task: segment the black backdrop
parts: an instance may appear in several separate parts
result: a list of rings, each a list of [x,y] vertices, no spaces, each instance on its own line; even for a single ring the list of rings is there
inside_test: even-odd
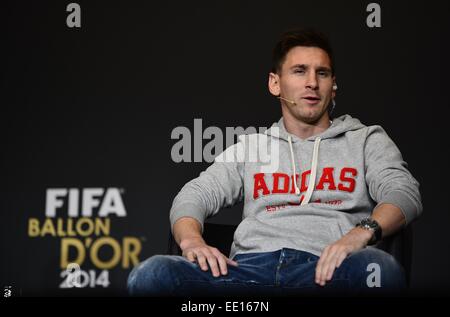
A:
[[[175,128],[185,126],[194,135],[194,119],[201,119],[202,127],[218,127],[225,132],[226,127],[267,127],[280,118],[279,102],[266,90],[272,48],[281,32],[294,26],[313,26],[329,34],[335,51],[338,89],[336,115],[348,113],[367,124],[381,124],[400,148],[413,174],[420,181],[425,213],[414,225],[414,243],[412,289],[428,294],[443,293],[450,285],[450,240],[447,227],[450,222],[446,182],[449,178],[447,148],[447,125],[449,57],[449,5],[447,1],[377,1],[381,9],[381,28],[369,28],[366,23],[368,1],[146,1],[77,1],[81,8],[81,28],[69,28],[66,24],[68,1],[2,2],[1,133],[1,213],[0,286],[16,295],[124,295],[126,278],[133,264],[122,263],[134,249],[140,260],[166,251],[169,228],[168,215],[172,200],[182,185],[208,166],[208,162],[174,162],[170,152],[177,141],[170,137]],[[90,199],[80,197],[92,187],[99,202],[116,206],[121,200],[126,215],[99,217],[99,205],[87,219],[68,216],[68,196],[57,198],[63,205],[56,209],[56,217],[46,220],[47,194],[55,189],[78,191],[80,204]],[[81,246],[87,254],[82,264],[84,288],[62,288],[65,278],[61,246],[68,239]],[[241,205],[221,212],[213,221],[221,223],[239,222]],[[89,226],[96,221],[111,221],[108,234],[88,233]],[[80,231],[72,236],[67,226],[83,220]],[[72,247],[67,258],[69,262],[83,251]],[[115,194],[113,201],[106,198],[108,192]],[[97,241],[96,252],[91,250]]]

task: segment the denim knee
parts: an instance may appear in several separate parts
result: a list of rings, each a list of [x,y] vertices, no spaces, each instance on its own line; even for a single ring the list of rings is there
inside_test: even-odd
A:
[[[344,261],[346,265],[351,273],[354,285],[369,289],[378,289],[380,288],[388,290],[400,290],[406,287],[405,273],[402,267],[393,256],[379,249],[371,247],[368,247],[352,254]]]
[[[161,295],[170,293],[172,288],[169,282],[169,273],[173,264],[178,261],[174,261],[174,256],[160,255],[155,255],[142,262],[132,270],[128,278],[127,285],[128,293],[133,296],[140,295]]]

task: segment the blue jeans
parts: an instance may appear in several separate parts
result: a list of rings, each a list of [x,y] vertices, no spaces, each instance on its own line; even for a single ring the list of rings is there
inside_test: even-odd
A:
[[[325,286],[321,286],[315,283],[315,270],[319,257],[307,252],[285,248],[272,252],[237,254],[233,259],[239,263],[238,267],[228,266],[228,274],[224,276],[213,277],[210,270],[202,271],[198,265],[181,256],[157,255],[151,257],[134,268],[128,279],[128,290],[130,295],[147,296],[171,296],[260,295],[275,296],[279,295],[324,294],[360,294],[366,292],[371,294],[386,291],[400,291],[406,287],[405,276],[403,269],[392,256],[383,251],[371,247],[363,249],[348,256],[334,273],[331,281],[327,282]]]

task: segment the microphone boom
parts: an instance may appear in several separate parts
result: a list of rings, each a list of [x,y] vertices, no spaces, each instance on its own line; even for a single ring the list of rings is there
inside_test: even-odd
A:
[[[292,105],[296,105],[296,103],[294,101],[284,98],[280,96],[279,96],[276,98],[284,100],[292,104]]]

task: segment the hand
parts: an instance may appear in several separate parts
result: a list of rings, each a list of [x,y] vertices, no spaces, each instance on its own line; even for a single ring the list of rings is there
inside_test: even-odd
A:
[[[209,266],[214,277],[219,277],[220,274],[225,275],[227,274],[227,265],[239,266],[237,262],[230,259],[220,252],[217,248],[209,246],[205,242],[202,238],[191,238],[184,240],[180,243],[180,247],[183,251],[182,255],[192,262],[197,262],[200,267],[203,271],[207,271]]]
[[[323,287],[327,281],[331,281],[335,269],[339,267],[347,256],[351,253],[359,250],[365,247],[370,240],[373,234],[372,231],[360,228],[354,228],[339,240],[325,248],[322,253],[316,267],[315,282]]]

